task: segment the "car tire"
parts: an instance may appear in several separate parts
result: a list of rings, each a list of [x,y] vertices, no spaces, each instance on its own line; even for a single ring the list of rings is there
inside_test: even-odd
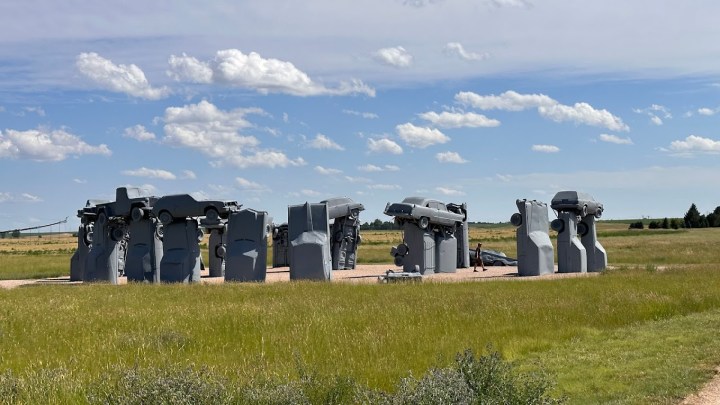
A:
[[[155,234],[158,239],[162,241],[163,239],[164,233],[164,229],[162,224],[158,224],[157,226],[156,224]]]
[[[167,226],[171,224],[172,223],[174,218],[173,217],[170,213],[170,212],[163,210],[165,211],[161,211],[158,215],[158,219],[161,223],[163,226]]]
[[[564,222],[563,220],[558,218],[558,219],[553,220],[550,225],[553,230],[559,233],[563,231],[564,229]]]
[[[510,221],[512,225],[517,227],[521,225],[522,225],[523,221],[522,216],[520,213],[516,213],[511,216]]]
[[[205,211],[205,219],[210,222],[218,222],[220,219],[220,215],[217,209],[210,207],[212,208],[207,208]]]
[[[430,223],[428,217],[422,217],[418,220],[418,224],[419,228],[423,229],[427,229]]]
[[[144,218],[145,214],[144,210],[142,208],[138,207],[134,207],[131,211],[131,219],[136,222],[141,220]]]
[[[395,256],[394,261],[395,266],[400,267],[404,266],[403,265],[403,263],[404,259],[403,256]]]
[[[124,238],[125,234],[123,230],[120,228],[113,228],[110,233],[110,236],[112,240],[116,242],[120,242]]]
[[[588,225],[583,222],[579,222],[577,226],[577,231],[578,235],[583,236],[584,236],[588,233],[589,229]]]
[[[494,266],[504,266],[507,265],[503,262],[499,260],[495,260],[492,264]]]
[[[218,246],[217,246],[215,250],[215,254],[217,257],[224,258],[226,254],[226,247],[222,245]]]
[[[582,217],[583,217],[587,216],[588,212],[588,208],[587,205],[583,205],[580,215]]]
[[[399,256],[405,256],[407,255],[409,251],[409,247],[404,243],[403,243],[397,246],[397,252]]]
[[[602,215],[602,209],[598,209],[595,213],[595,217],[596,219],[600,219]]]

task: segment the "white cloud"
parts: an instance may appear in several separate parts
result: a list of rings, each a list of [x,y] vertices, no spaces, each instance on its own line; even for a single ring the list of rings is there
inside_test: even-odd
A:
[[[345,180],[351,183],[368,183],[372,181],[368,178],[360,177],[344,176]]]
[[[659,126],[664,124],[661,118],[653,114],[650,114],[650,118],[652,123]]]
[[[151,169],[143,167],[133,170],[126,170],[122,171],[123,175],[152,178],[166,180],[174,180],[177,178],[175,174],[166,170],[158,169]]]
[[[396,130],[400,138],[407,144],[412,147],[419,148],[424,148],[436,144],[442,144],[447,142],[451,139],[437,129],[435,129],[424,127],[418,127],[410,123],[404,123],[406,124],[397,125]]]
[[[24,110],[31,113],[34,113],[41,117],[44,117],[46,114],[43,108],[39,107],[25,107]]]
[[[321,195],[321,193],[317,191],[310,189],[302,189],[300,192],[302,195],[312,197],[316,197]]]
[[[401,45],[396,47],[389,47],[380,49],[374,53],[375,60],[381,63],[398,68],[405,68],[410,66],[413,61],[413,57]]]
[[[372,184],[367,186],[368,189],[379,190],[398,190],[402,188],[400,185],[394,184]]]
[[[489,0],[489,3],[493,6],[500,8],[507,7],[524,8],[528,8],[532,6],[532,3],[528,0]]]
[[[447,196],[462,196],[466,194],[463,191],[455,189],[444,187],[436,187],[435,190],[440,193]]]
[[[705,153],[711,153],[713,154],[720,153],[720,141],[715,140],[694,135],[690,135],[683,140],[678,140],[671,142],[670,147],[671,151],[682,154]]]
[[[705,107],[697,109],[697,113],[700,115],[709,116],[715,115],[719,110],[717,109],[713,109]]]
[[[138,97],[151,100],[156,100],[164,98],[170,94],[170,90],[166,87],[160,88],[153,88],[149,83],[145,76],[144,72],[137,66],[133,64],[127,65],[116,65],[111,60],[103,58],[96,53],[82,53],[76,57],[76,67],[81,73],[103,89],[111,91],[124,93],[134,97]]]
[[[375,139],[370,138],[368,141],[368,149],[372,152],[378,153],[403,154],[403,148],[395,142],[387,138]]]
[[[316,172],[322,175],[337,175],[342,174],[342,170],[330,168],[326,168],[321,166],[316,166],[314,169]]]
[[[629,127],[623,123],[621,119],[604,109],[598,110],[584,102],[576,103],[572,106],[564,105],[544,94],[521,94],[511,90],[498,95],[493,94],[485,96],[470,92],[461,92],[456,94],[455,99],[459,103],[483,110],[489,110],[496,109],[510,111],[520,111],[535,107],[540,115],[556,122],[564,122],[569,121],[594,126],[599,126],[618,131],[628,131]]]
[[[311,148],[317,149],[340,150],[344,150],[344,148],[332,140],[328,137],[322,134],[317,134],[313,140],[308,143]]]
[[[180,56],[172,55],[169,60],[170,68],[168,75],[179,81],[206,84],[224,84],[236,87],[252,89],[262,94],[275,93],[282,93],[300,96],[335,95],[364,94],[371,97],[375,97],[375,90],[356,79],[340,83],[334,88],[329,88],[312,80],[307,74],[297,68],[290,62],[269,58],[263,58],[260,54],[253,52],[246,54],[237,49],[218,50],[212,62],[204,62],[184,54]]]
[[[491,110],[496,109],[510,111],[520,111],[531,108],[537,108],[543,106],[551,106],[557,104],[557,101],[543,94],[521,94],[511,90],[498,95],[490,94],[492,95],[484,96],[471,92],[460,92],[456,94],[455,99],[459,103],[483,110]]]
[[[395,165],[384,165],[384,169],[388,171],[399,171],[400,169],[400,167]]]
[[[617,144],[632,145],[633,143],[632,139],[630,137],[624,138],[622,138],[612,134],[601,134],[598,139],[601,141],[611,143]]]
[[[110,149],[104,144],[93,146],[86,143],[77,136],[69,133],[64,130],[49,130],[45,128],[39,128],[35,130],[19,131],[9,129],[0,132],[0,158],[28,159],[38,161],[61,161],[71,156],[78,156],[90,154],[111,155]]]
[[[469,61],[475,61],[484,60],[490,57],[488,53],[481,53],[469,52],[465,50],[461,43],[454,42],[450,42],[445,45],[444,51],[446,54],[459,57],[462,59]]]
[[[359,116],[363,118],[370,119],[376,119],[380,117],[377,114],[368,112],[363,112],[352,110],[347,109],[343,109],[342,112],[349,115]]]
[[[623,123],[620,118],[613,115],[605,109],[597,110],[587,103],[576,103],[572,106],[557,104],[550,106],[539,106],[538,110],[541,116],[548,118],[556,122],[561,122],[570,121],[587,125],[604,127],[611,130],[620,131],[628,131],[629,127]]]
[[[86,184],[87,182],[88,181],[84,179],[74,178],[73,181],[74,182],[78,184]]]
[[[439,114],[435,112],[427,112],[418,114],[420,118],[430,122],[437,126],[444,128],[452,128],[469,127],[473,128],[478,127],[496,127],[500,125],[500,121],[488,118],[483,115],[471,112],[462,113],[458,112],[451,112],[445,111]]]
[[[451,152],[449,151],[447,152],[436,153],[436,158],[438,162],[445,163],[450,163],[461,164],[469,162],[463,158],[456,152]]]
[[[189,170],[183,170],[183,174],[182,178],[185,179],[189,180],[193,180],[197,178],[196,174],[193,171]]]
[[[252,136],[246,136],[240,135],[240,131],[253,126],[244,117],[249,114],[265,114],[263,110],[257,108],[237,109],[226,111],[219,109],[212,104],[204,100],[196,104],[187,105],[182,107],[170,107],[165,110],[164,121],[164,135],[163,142],[172,146],[194,149],[214,159],[210,164],[217,165],[229,164],[240,168],[255,167],[277,167],[298,166],[306,164],[302,158],[290,159],[281,151],[259,149],[260,141]]]
[[[357,168],[358,170],[366,172],[379,172],[383,170],[381,167],[375,165],[369,164],[365,164],[367,165],[359,166]]]
[[[22,193],[18,194],[7,192],[0,192],[0,203],[30,203],[43,202],[43,199],[37,196],[27,193]]]
[[[246,179],[242,177],[236,177],[235,182],[239,188],[245,191],[267,191],[267,187],[264,186],[256,182],[251,181]]]
[[[539,144],[537,145],[532,145],[531,150],[533,151],[545,153],[556,153],[560,151],[560,148],[556,146],[552,145],[545,145]]]
[[[669,109],[664,106],[656,104],[652,104],[650,107],[639,109],[641,108],[633,109],[635,113],[648,115],[652,124],[660,126],[664,124],[663,119],[671,119],[672,115]]]
[[[154,133],[147,131],[143,125],[136,125],[132,127],[125,128],[123,136],[141,141],[147,141],[154,140],[156,137]]]

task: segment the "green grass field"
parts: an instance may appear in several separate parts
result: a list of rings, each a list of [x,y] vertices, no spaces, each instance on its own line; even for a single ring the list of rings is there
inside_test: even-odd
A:
[[[129,285],[34,286],[0,291],[0,374],[0,404],[4,392],[26,392],[19,402],[84,402],[88,392],[111,375],[137,369],[209,368],[209,372],[235,383],[267,379],[295,380],[300,377],[298,361],[330,381],[332,376],[349,377],[366,386],[393,392],[403,377],[423,375],[429,368],[451,365],[456,354],[468,349],[482,354],[490,344],[522,371],[544,370],[557,385],[551,393],[572,403],[675,403],[709,379],[720,360],[720,261],[720,229],[664,231],[644,230],[628,232],[626,224],[601,224],[599,233],[613,269],[598,277],[561,279],[395,285],[356,285],[333,283],[283,283],[263,285]],[[366,233],[359,257],[388,263],[390,245],[400,242],[399,232]],[[515,255],[513,228],[473,228],[470,239],[483,241],[485,247]],[[0,253],[0,270],[5,276],[7,260],[14,259],[19,272],[35,263],[48,267],[56,254],[40,254],[40,247],[27,247],[24,254],[17,245],[13,253]]]

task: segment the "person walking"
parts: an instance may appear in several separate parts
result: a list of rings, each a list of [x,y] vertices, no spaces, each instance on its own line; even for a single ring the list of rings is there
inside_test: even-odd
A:
[[[478,243],[475,252],[475,261],[474,272],[478,272],[477,268],[479,263],[482,268],[483,272],[487,270],[482,259],[481,251],[482,243]]]

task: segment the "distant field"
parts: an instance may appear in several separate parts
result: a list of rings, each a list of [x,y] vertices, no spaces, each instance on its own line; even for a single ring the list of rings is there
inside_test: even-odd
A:
[[[83,402],[99,382],[147,369],[176,370],[187,366],[228,380],[227,384],[277,378],[284,381],[300,378],[299,368],[308,367],[327,383],[337,377],[347,377],[369,387],[392,391],[406,375],[420,376],[431,367],[445,367],[456,354],[468,348],[482,354],[490,343],[525,372],[544,370],[556,384],[553,395],[566,396],[569,403],[673,403],[699,387],[720,363],[720,252],[720,229],[678,230],[627,230],[626,223],[599,223],[599,234],[613,269],[598,277],[532,281],[505,281],[400,285],[353,285],[330,283],[285,283],[262,285],[128,285],[36,286],[0,291],[0,403],[5,392],[20,392],[19,402]],[[39,276],[43,272],[68,273],[73,237],[0,239],[0,272],[4,278]],[[400,232],[363,232],[360,261],[390,262],[389,248],[402,240]],[[482,240],[484,247],[516,255],[513,227],[472,228],[471,243]]]

